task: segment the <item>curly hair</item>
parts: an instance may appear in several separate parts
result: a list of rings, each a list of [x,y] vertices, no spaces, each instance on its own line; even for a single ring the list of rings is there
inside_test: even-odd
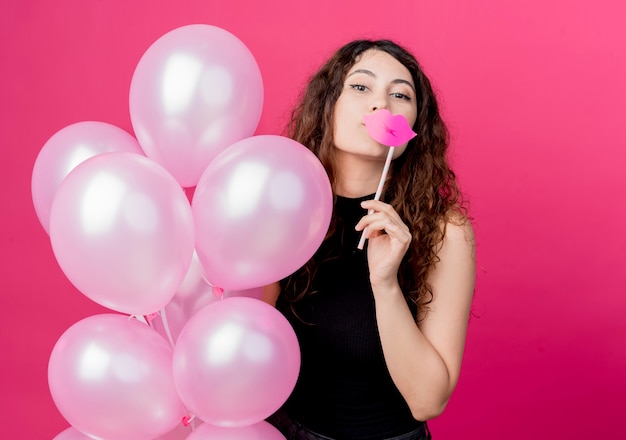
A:
[[[406,299],[414,304],[421,313],[432,299],[433,291],[427,280],[429,272],[438,260],[437,255],[445,234],[445,226],[449,221],[462,222],[468,217],[454,174],[448,163],[447,154],[449,139],[448,130],[440,115],[435,94],[429,80],[413,55],[401,46],[389,40],[356,40],[343,46],[313,75],[298,104],[293,110],[288,129],[288,135],[311,150],[319,159],[325,168],[334,189],[335,181],[333,127],[335,105],[341,93],[346,75],[362,54],[369,50],[383,51],[391,55],[409,70],[416,88],[417,118],[412,130],[419,134],[410,141],[404,153],[392,162],[389,173],[393,178],[387,181],[381,198],[393,206],[413,234],[412,242],[400,265],[398,280]],[[333,256],[318,253],[311,260],[281,283],[287,300],[293,303],[311,293],[311,281],[320,262]],[[333,216],[326,240],[336,232],[337,221]]]

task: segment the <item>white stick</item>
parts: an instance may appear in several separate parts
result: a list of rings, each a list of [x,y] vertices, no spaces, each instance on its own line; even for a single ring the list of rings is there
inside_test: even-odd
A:
[[[376,193],[373,200],[378,201],[380,198],[392,159],[393,155],[394,147],[389,147],[389,149],[384,167],[381,176]],[[364,231],[363,231],[359,242],[357,246],[359,250],[363,249],[365,241],[366,240]],[[368,210],[368,215],[373,213],[372,209]]]

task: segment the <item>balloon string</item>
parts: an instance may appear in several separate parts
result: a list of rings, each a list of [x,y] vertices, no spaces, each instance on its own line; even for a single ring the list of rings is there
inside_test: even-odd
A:
[[[165,307],[161,309],[160,313],[164,328],[165,332],[172,347],[176,346],[175,345],[170,329],[167,318],[166,314]]]
[[[386,178],[389,170],[393,155],[394,148],[389,146],[389,150],[387,155],[385,164],[379,182],[378,187],[373,200],[377,201],[380,199]],[[360,251],[363,249],[366,238],[365,235],[365,231],[362,231],[361,237],[357,247]],[[374,212],[373,208],[368,211],[368,215]]]

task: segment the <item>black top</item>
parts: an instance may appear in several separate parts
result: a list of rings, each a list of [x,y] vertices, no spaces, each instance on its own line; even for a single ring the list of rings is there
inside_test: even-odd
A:
[[[335,207],[338,222],[337,232],[320,247],[319,254],[331,248],[338,249],[337,257],[321,263],[312,284],[314,293],[295,303],[295,315],[290,304],[281,294],[276,306],[286,317],[294,328],[300,344],[302,360],[300,375],[294,390],[284,406],[287,413],[312,431],[335,439],[358,440],[389,438],[414,430],[422,424],[413,418],[406,403],[394,384],[386,367],[376,322],[374,298],[369,280],[366,251],[356,249],[361,233],[354,230],[354,226],[366,212],[360,205],[361,201],[373,198],[369,196],[356,199],[338,197]]]

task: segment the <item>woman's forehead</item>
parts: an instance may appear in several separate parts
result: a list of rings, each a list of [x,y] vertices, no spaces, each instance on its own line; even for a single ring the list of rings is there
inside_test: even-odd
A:
[[[346,76],[359,72],[372,74],[375,76],[379,73],[391,73],[400,78],[413,82],[410,70],[389,53],[376,49],[369,49],[362,53],[356,58],[354,63],[348,70]]]

